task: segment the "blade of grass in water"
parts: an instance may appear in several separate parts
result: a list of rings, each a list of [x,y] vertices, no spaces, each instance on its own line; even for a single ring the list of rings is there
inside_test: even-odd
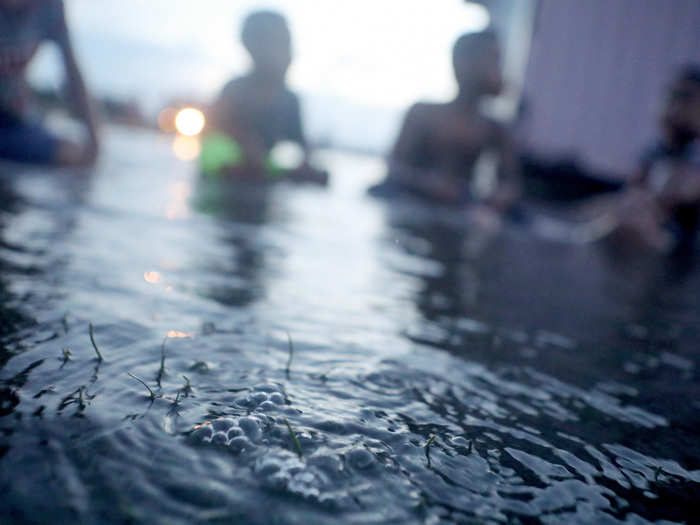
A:
[[[167,335],[163,341],[161,347],[161,356],[160,367],[157,376],[156,380],[159,387],[161,386],[161,381],[164,375],[165,367],[165,360],[166,356],[165,351],[165,344],[168,338]]]
[[[430,448],[437,436],[433,434],[429,439],[425,445],[425,453],[429,468],[431,465],[430,452]]]
[[[94,331],[92,323],[90,321],[89,326],[89,334],[92,345],[97,355],[97,358],[99,362],[103,361],[103,358],[94,338]]]
[[[147,385],[145,381],[131,373],[132,372],[127,372],[128,375],[134,379],[140,382],[148,391],[149,393],[149,397],[154,400],[157,396],[156,395],[151,388]]]
[[[295,433],[287,419],[283,419],[289,431],[291,437],[295,446],[297,454],[298,454],[300,459],[301,459],[303,455],[300,443]]]
[[[292,340],[290,335],[288,331],[287,333],[288,343],[288,350],[289,352],[288,359],[286,367],[286,375],[288,379],[290,376],[291,366],[293,358],[294,349]]]

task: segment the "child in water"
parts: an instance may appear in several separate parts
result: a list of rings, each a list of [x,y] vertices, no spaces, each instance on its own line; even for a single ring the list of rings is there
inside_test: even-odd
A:
[[[73,53],[65,20],[62,0],[0,0],[0,159],[21,162],[61,165],[84,165],[92,163],[96,158],[98,147],[97,131],[94,116],[87,92]],[[81,145],[56,137],[40,125],[32,122],[28,115],[28,88],[25,77],[25,70],[43,41],[54,41],[59,47],[63,60],[70,93],[78,114],[87,131],[86,140]]]
[[[292,180],[317,182],[323,184],[327,183],[327,174],[311,167],[308,163],[308,149],[302,128],[299,103],[296,95],[288,89],[285,81],[286,73],[292,59],[290,30],[284,17],[273,11],[255,11],[245,19],[242,30],[241,39],[252,60],[252,70],[244,76],[233,79],[225,85],[213,106],[211,116],[215,130],[226,135],[241,152],[225,164],[224,171],[236,177],[262,179],[274,174],[276,167],[269,161],[269,153],[275,145],[283,141],[295,142],[303,151],[303,160],[298,167],[285,173]]]
[[[677,74],[668,91],[665,106],[661,116],[661,140],[646,152],[641,161],[639,171],[630,181],[623,192],[605,205],[611,210],[601,216],[613,225],[612,233],[615,240],[627,243],[641,244],[664,251],[671,249],[685,251],[693,248],[700,223],[700,66],[695,65],[685,67]]]
[[[498,157],[498,179],[494,189],[482,201],[496,211],[506,211],[519,199],[520,187],[509,132],[505,127],[484,115],[480,109],[480,104],[485,97],[497,95],[502,90],[502,78],[500,68],[500,50],[496,35],[491,31],[464,34],[455,43],[453,49],[453,65],[459,92],[453,101],[440,104],[416,103],[408,112],[390,158],[389,172],[385,183],[374,189],[373,193],[384,193],[380,188],[405,190],[443,204],[462,204],[472,199],[472,172],[479,157],[486,151],[494,151]]]

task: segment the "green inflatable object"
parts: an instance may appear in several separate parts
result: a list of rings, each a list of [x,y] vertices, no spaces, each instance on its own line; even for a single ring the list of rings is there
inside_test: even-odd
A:
[[[227,135],[220,133],[210,133],[203,137],[202,142],[202,146],[199,159],[202,172],[207,175],[214,175],[220,172],[227,167],[234,167],[243,162],[244,152],[238,143]]]
[[[202,139],[202,146],[199,158],[200,166],[203,173],[208,176],[215,176],[221,173],[227,168],[233,168],[241,164],[244,160],[245,153],[240,145],[232,138],[228,135],[218,132],[206,134]],[[273,161],[270,155],[266,155],[264,164],[267,174],[272,178],[279,178],[285,174],[286,170]]]

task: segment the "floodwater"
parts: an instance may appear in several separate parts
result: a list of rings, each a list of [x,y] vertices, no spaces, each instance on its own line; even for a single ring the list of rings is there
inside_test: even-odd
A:
[[[198,186],[194,167],[173,157],[168,137],[111,127],[99,168],[91,175],[0,168],[0,522],[5,523],[491,523],[600,523],[693,522],[700,493],[700,386],[697,375],[700,334],[700,280],[695,261],[637,256],[625,259],[600,246],[571,245],[536,238],[523,228],[508,225],[500,232],[465,226],[456,212],[430,211],[412,203],[392,204],[365,197],[364,190],[382,174],[379,159],[327,152],[321,155],[334,176],[331,188],[294,187],[217,189]],[[89,323],[104,361],[98,361],[90,340]]]

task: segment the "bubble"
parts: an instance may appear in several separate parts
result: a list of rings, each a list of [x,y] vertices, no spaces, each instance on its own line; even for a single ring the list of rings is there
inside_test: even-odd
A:
[[[213,444],[220,445],[224,445],[226,444],[228,440],[226,434],[223,432],[215,432],[211,437],[211,441]]]
[[[284,403],[284,398],[282,394],[278,392],[275,392],[269,395],[269,401],[277,405],[283,405]]]
[[[238,436],[239,436],[243,435],[243,431],[237,426],[233,426],[228,430],[227,435],[228,439],[230,440]]]
[[[197,427],[190,435],[191,439],[198,441],[202,441],[206,438],[208,441],[211,437],[213,432],[212,425],[208,424],[204,424]]]
[[[261,402],[267,401],[268,397],[267,393],[261,392],[256,392],[250,396],[251,400],[258,404],[263,403]]]
[[[233,451],[236,452],[251,451],[255,449],[255,446],[244,436],[237,436],[230,440],[228,444],[229,448]]]
[[[367,450],[363,448],[357,448],[350,451],[347,455],[348,462],[355,468],[364,469],[368,467],[374,463],[375,459],[373,455]]]
[[[270,411],[275,410],[279,407],[278,406],[272,402],[268,400],[265,401],[259,405],[259,408],[264,411]]]
[[[231,418],[219,418],[212,421],[211,425],[215,431],[226,431],[234,425],[235,421]]]
[[[238,422],[240,427],[249,439],[253,441],[258,441],[261,437],[262,433],[259,424],[257,420],[251,417],[241,417]]]

